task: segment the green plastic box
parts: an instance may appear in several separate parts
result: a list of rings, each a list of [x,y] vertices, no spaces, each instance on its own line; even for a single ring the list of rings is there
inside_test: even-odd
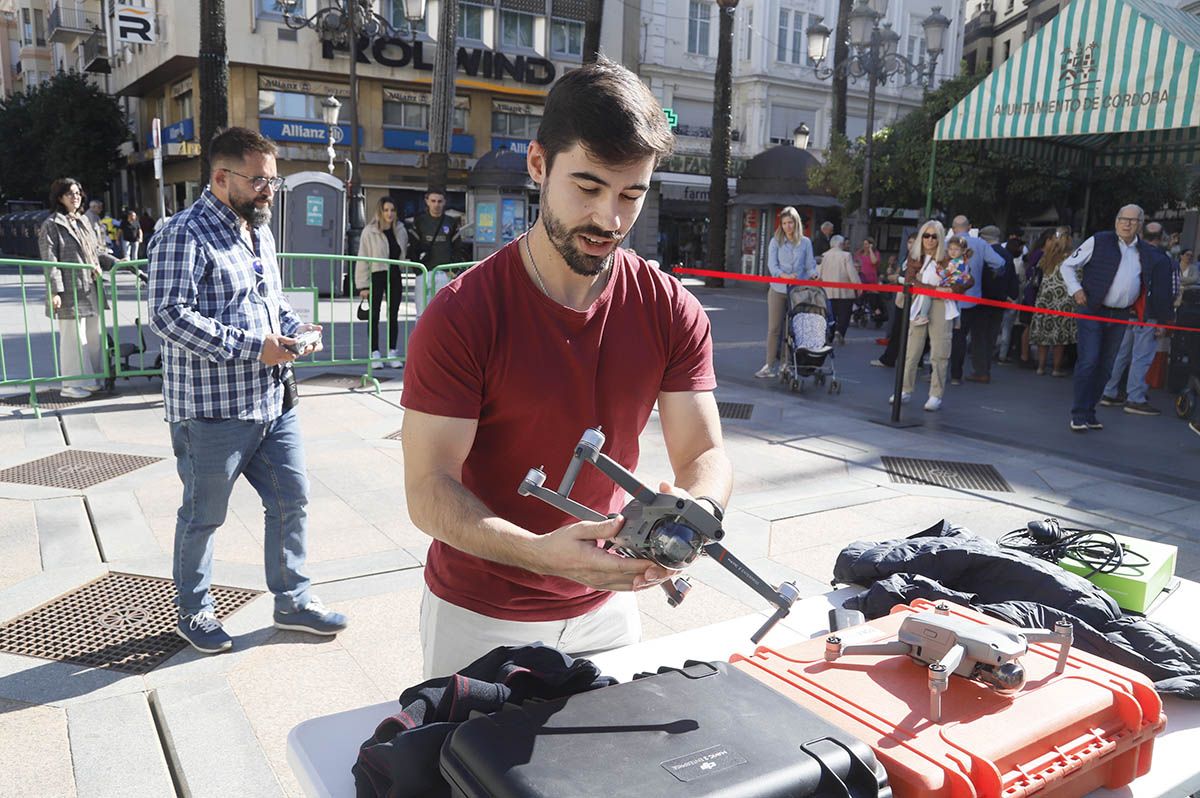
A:
[[[1177,546],[1118,535],[1113,535],[1128,552],[1134,552],[1134,557],[1127,556],[1135,564],[1126,563],[1112,573],[1096,573],[1086,578],[1110,595],[1122,609],[1133,612],[1145,613],[1174,575],[1177,555]],[[1085,577],[1092,567],[1070,557],[1059,560],[1059,565],[1069,571]],[[1149,561],[1145,565],[1137,554],[1141,554]]]

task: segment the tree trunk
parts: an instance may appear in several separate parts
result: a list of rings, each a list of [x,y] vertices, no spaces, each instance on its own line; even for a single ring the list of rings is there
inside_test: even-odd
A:
[[[716,67],[710,163],[711,180],[709,210],[709,225],[705,267],[712,270],[726,271],[727,218],[728,188],[727,179],[730,155],[731,103],[733,26],[736,3],[725,7],[718,6],[719,22],[718,54]],[[713,287],[721,287],[724,281],[719,278],[706,278],[706,284]]]
[[[587,16],[585,23],[582,56],[583,64],[594,63],[600,54],[600,38],[603,14],[603,0],[589,0]]]
[[[228,126],[228,67],[224,0],[200,0],[199,89],[199,135],[201,151],[201,171],[200,186],[206,186],[210,180],[211,170],[209,149],[211,141],[218,131]]]
[[[832,132],[846,138],[847,122],[847,105],[848,77],[844,71],[838,71],[832,78],[833,95],[832,102]],[[839,0],[838,17],[834,27],[833,56],[834,65],[844,64],[849,56],[849,18],[852,8],[852,0]]]

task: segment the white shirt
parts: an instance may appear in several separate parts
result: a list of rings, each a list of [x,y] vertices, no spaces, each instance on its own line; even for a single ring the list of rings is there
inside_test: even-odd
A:
[[[1137,299],[1141,291],[1141,262],[1137,247],[1138,240],[1136,236],[1131,243],[1127,244],[1118,236],[1118,241],[1121,257],[1117,272],[1102,304],[1111,308],[1125,308],[1131,306]],[[1083,288],[1076,269],[1090,262],[1094,247],[1094,237],[1089,237],[1060,265],[1060,272],[1068,291],[1071,296]]]
[[[927,255],[922,269],[918,276],[918,282],[937,289],[940,283],[940,276],[937,270],[937,263],[933,257]],[[949,321],[958,318],[960,314],[958,302],[954,300],[942,300],[945,308],[945,319]],[[928,297],[931,301],[935,297]]]

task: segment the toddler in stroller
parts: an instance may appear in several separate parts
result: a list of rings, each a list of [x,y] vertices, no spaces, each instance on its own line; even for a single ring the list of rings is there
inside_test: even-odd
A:
[[[833,322],[828,313],[828,303],[825,292],[820,287],[804,286],[792,286],[788,293],[788,313],[785,331],[787,356],[780,372],[781,381],[795,391],[803,391],[804,379],[811,378],[818,387],[829,381],[829,394],[840,393],[840,383],[836,377],[834,349],[827,344],[829,329]]]

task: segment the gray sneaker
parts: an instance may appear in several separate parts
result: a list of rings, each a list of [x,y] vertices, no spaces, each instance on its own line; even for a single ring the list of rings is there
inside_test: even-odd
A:
[[[1147,402],[1134,402],[1126,401],[1124,404],[1124,413],[1146,416],[1157,416],[1161,414],[1159,410],[1155,408]]]
[[[180,614],[177,622],[176,633],[198,651],[208,654],[218,653],[228,650],[232,647],[232,639],[225,631],[212,610],[206,610],[193,614]]]
[[[310,598],[305,608],[292,612],[282,612],[277,609],[274,613],[274,626],[280,629],[300,631],[331,637],[346,628],[348,622],[345,615],[325,608],[316,596]]]

